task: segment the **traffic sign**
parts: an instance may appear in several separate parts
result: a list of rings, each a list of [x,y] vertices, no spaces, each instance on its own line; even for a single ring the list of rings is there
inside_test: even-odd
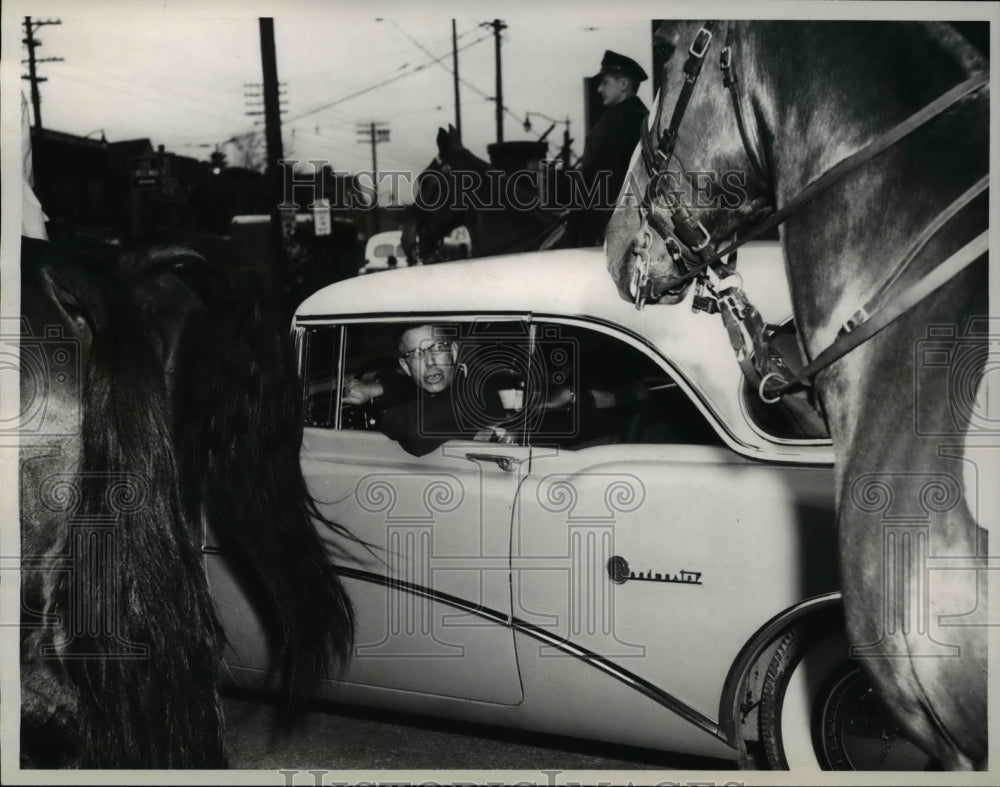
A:
[[[329,199],[324,198],[316,200],[313,206],[314,232],[316,236],[324,236],[332,234],[332,227],[330,205]]]

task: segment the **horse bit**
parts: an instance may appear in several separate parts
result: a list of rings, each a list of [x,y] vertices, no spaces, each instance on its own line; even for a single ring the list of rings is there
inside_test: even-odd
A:
[[[881,330],[988,250],[986,230],[890,302],[883,302],[885,293],[923,248],[948,221],[989,187],[987,174],[952,203],[914,240],[875,295],[842,326],[836,338],[795,376],[771,342],[774,332],[743,292],[740,278],[733,269],[737,248],[784,221],[808,201],[964,97],[989,84],[988,76],[976,75],[953,88],[881,136],[819,176],[788,203],[720,252],[715,250],[712,236],[700,221],[695,219],[674,193],[664,192],[661,186],[677,142],[679,129],[710,46],[716,22],[709,20],[698,30],[689,48],[683,83],[668,126],[656,144],[646,122],[641,125],[642,160],[650,179],[639,207],[640,226],[632,242],[633,275],[631,284],[636,308],[641,310],[648,301],[655,301],[690,281],[697,280],[692,310],[720,313],[740,365],[748,380],[758,380],[758,394],[765,403],[774,404],[790,391],[811,386],[811,378]],[[723,83],[730,92],[744,151],[752,167],[762,177],[765,171],[750,141],[741,105],[732,54],[735,34],[734,25],[730,22],[720,60]],[[653,230],[662,238],[669,258],[682,273],[656,283],[649,273]],[[731,264],[721,262],[727,256]]]

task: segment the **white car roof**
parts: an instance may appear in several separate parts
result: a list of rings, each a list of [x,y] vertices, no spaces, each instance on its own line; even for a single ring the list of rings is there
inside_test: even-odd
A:
[[[436,318],[482,314],[522,314],[616,326],[632,336],[634,343],[654,348],[672,365],[706,407],[713,411],[745,453],[775,453],[777,441],[758,432],[743,412],[738,393],[742,375],[719,315],[691,311],[692,286],[684,302],[670,306],[647,305],[642,311],[620,298],[607,270],[605,256],[600,249],[568,249],[418,266],[342,281],[315,292],[298,307],[295,320],[299,325],[312,325],[336,319],[383,317],[416,318],[425,314]],[[792,313],[782,254],[778,242],[757,242],[741,248],[737,268],[748,296],[767,322],[783,323]],[[799,456],[804,445],[789,446],[789,451]],[[814,461],[831,461],[829,456]]]
[[[658,319],[669,308],[649,307],[640,312],[619,297],[607,270],[603,251],[595,248],[537,252],[419,266],[393,272],[391,280],[381,276],[377,287],[365,279],[348,279],[323,288],[306,299],[295,312],[298,317],[307,318],[335,313],[339,315],[384,312],[420,313],[456,310],[547,312],[620,320],[642,332],[650,329],[655,334],[675,320]],[[767,319],[790,316],[791,310],[780,247],[776,241],[749,244],[740,250],[738,270],[744,281],[744,288]]]

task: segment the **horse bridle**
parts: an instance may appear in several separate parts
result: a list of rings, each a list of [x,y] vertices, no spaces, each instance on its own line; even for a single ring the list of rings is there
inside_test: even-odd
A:
[[[711,235],[700,221],[695,220],[674,194],[664,193],[660,185],[674,152],[682,121],[712,41],[715,21],[707,21],[694,36],[683,70],[685,77],[668,126],[655,143],[647,123],[641,124],[641,156],[650,179],[639,207],[641,225],[634,238],[631,251],[634,262],[632,286],[636,309],[698,279],[700,292],[694,297],[694,309],[721,313],[741,366],[749,379],[759,378],[758,393],[765,402],[775,403],[787,392],[808,386],[815,375],[880,331],[988,251],[986,230],[900,294],[887,301],[887,293],[922,250],[946,223],[988,188],[988,174],[957,198],[914,240],[874,296],[842,326],[836,338],[795,376],[771,345],[768,327],[743,292],[737,275],[722,261],[744,244],[776,226],[822,192],[966,96],[990,83],[986,74],[978,74],[957,85],[861,149],[817,177],[784,206],[717,253]],[[724,85],[730,92],[745,155],[759,176],[765,172],[751,140],[742,109],[733,57],[735,26],[730,22],[720,60]],[[656,231],[681,274],[656,281],[649,274],[652,231]]]

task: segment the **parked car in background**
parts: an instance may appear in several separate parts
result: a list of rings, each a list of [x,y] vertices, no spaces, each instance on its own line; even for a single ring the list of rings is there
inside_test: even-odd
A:
[[[304,475],[325,516],[349,528],[363,542],[329,544],[356,608],[358,632],[348,671],[322,682],[319,698],[761,764],[773,768],[922,769],[925,755],[898,735],[846,648],[837,565],[832,447],[822,419],[804,399],[766,406],[744,381],[720,318],[682,305],[637,311],[610,287],[601,250],[573,249],[419,267],[340,282],[314,294],[297,309],[294,326],[305,393]],[[344,383],[399,368],[397,342],[405,328],[432,323],[457,343],[467,389],[454,395],[457,419],[480,420],[489,441],[453,437],[425,456],[413,456],[379,431],[379,404],[341,405]],[[205,543],[208,576],[225,627],[227,674],[239,685],[263,686],[271,656],[262,630],[240,585],[208,532]],[[778,243],[757,243],[740,250],[740,271],[747,293],[794,356],[797,345]],[[492,385],[506,410],[487,414],[479,394]]]
[[[401,243],[402,233],[399,229],[374,234],[368,240],[365,247],[364,264],[359,271],[359,274],[365,274],[397,267],[408,267],[408,261]]]
[[[459,226],[450,232],[443,240],[443,255],[446,260],[454,260],[467,259],[470,257],[472,248],[471,236],[468,230],[465,226]]]

